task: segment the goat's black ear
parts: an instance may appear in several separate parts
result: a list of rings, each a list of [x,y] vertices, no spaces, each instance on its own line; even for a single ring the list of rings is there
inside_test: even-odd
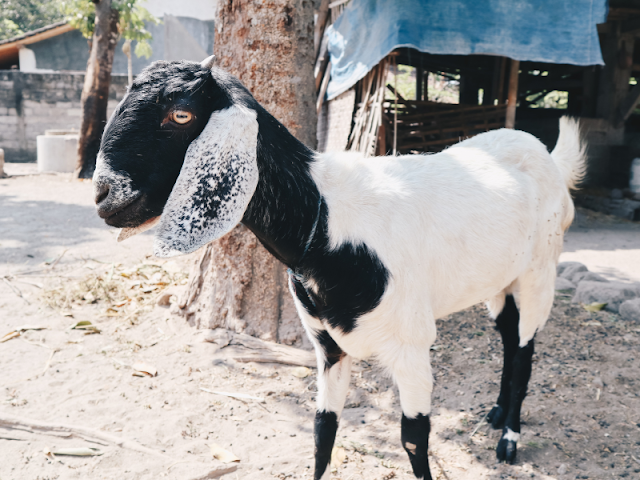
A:
[[[214,111],[202,132],[189,146],[179,175],[163,211],[154,244],[154,254],[162,258],[191,252],[231,231],[241,220],[258,183],[257,149],[258,125],[256,111],[238,104],[225,109]]]

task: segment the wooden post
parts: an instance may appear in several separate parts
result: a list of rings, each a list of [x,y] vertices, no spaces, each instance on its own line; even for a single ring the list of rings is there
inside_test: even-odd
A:
[[[424,82],[423,69],[420,67],[416,67],[416,100],[419,101],[423,100],[423,80]]]
[[[504,103],[504,90],[505,76],[507,57],[496,57],[496,62],[494,70],[493,89],[492,94],[493,98],[497,100],[497,104],[499,105]]]
[[[514,129],[515,125],[516,107],[517,101],[518,83],[519,67],[520,61],[512,59],[509,77],[509,82],[507,106],[505,127]]]

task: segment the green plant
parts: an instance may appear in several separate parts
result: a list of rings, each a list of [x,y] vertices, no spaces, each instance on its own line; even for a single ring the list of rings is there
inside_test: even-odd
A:
[[[136,56],[150,58],[152,50],[148,40],[152,38],[151,34],[145,27],[145,22],[156,24],[161,22],[144,8],[139,5],[136,0],[113,0],[111,8],[119,12],[118,32],[123,38],[137,42],[134,52]],[[80,31],[87,38],[92,38],[95,26],[95,4],[90,0],[64,0],[60,2],[62,12],[69,24]]]
[[[62,20],[64,16],[60,13],[58,2],[49,0],[0,0],[0,10],[1,14],[0,25],[0,40],[8,39],[23,34],[28,31],[40,28]]]

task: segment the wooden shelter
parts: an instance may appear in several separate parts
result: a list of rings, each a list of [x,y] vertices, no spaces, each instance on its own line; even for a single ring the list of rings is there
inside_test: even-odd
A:
[[[564,114],[580,117],[589,143],[589,169],[588,184],[623,188],[628,185],[630,164],[633,158],[640,155],[640,115],[635,114],[640,97],[640,87],[635,80],[640,73],[640,0],[611,0],[607,22],[597,26],[604,65],[585,66],[512,60],[505,57],[486,55],[434,55],[411,48],[399,48],[386,57],[350,90],[329,101],[324,101],[329,69],[325,44],[318,42],[318,61],[316,66],[319,115],[319,148],[324,150],[344,148],[361,151],[368,155],[402,153],[436,152],[463,139],[484,131],[504,127],[525,130],[535,135],[551,148],[557,139],[557,119]],[[454,104],[429,101],[428,75],[438,75],[456,79],[459,84],[459,102]],[[415,94],[413,98],[405,98],[394,90],[392,73],[396,64],[415,68]],[[329,9],[329,22],[336,19],[346,2],[334,2]],[[560,98],[560,102],[544,102],[551,95]],[[325,27],[320,20],[319,28]]]

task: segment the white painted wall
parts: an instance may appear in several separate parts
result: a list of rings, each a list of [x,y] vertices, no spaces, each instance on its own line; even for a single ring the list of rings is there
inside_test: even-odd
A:
[[[24,46],[19,49],[19,66],[21,71],[26,72],[34,72],[37,70],[36,63],[36,59],[34,51]]]
[[[157,17],[162,17],[165,15],[169,15],[196,18],[200,20],[213,20],[215,15],[215,11],[217,0],[145,0],[140,4],[144,7],[151,13]]]

